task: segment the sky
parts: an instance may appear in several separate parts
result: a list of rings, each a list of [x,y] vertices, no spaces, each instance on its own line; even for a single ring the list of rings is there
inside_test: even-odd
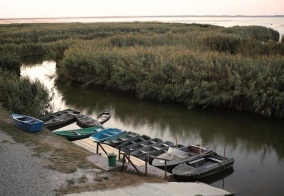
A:
[[[284,15],[284,4],[283,0],[79,0],[48,0],[44,1],[36,0],[1,0],[0,5],[0,18],[39,18],[62,17],[79,17],[112,16],[150,16],[173,15]]]

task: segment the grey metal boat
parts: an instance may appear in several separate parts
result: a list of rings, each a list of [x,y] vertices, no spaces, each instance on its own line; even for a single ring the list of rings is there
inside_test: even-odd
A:
[[[131,155],[141,159],[146,159],[144,158],[149,157],[149,161],[150,163],[153,159],[155,157],[167,151],[169,147],[173,147],[174,145],[174,143],[169,141],[165,141],[161,142],[158,142],[155,144],[144,147],[134,151],[129,154]]]
[[[76,115],[78,114],[70,113],[63,113],[63,114],[56,116],[47,121],[43,123],[44,126],[50,128],[50,127],[61,126],[61,125],[63,126],[76,120]]]
[[[152,164],[154,166],[163,169],[165,169],[165,164],[167,169],[169,171],[170,171],[176,166],[181,163],[184,163],[198,157],[201,157],[209,153],[213,153],[213,150],[211,150],[195,145],[190,145],[180,148],[176,148],[170,147],[166,153],[161,154],[155,158],[153,159]]]
[[[135,137],[134,137],[129,140],[126,141],[120,144],[115,148],[120,149],[121,149],[121,150],[128,147],[128,146],[141,142],[146,141],[151,139],[152,138],[146,135],[140,135]]]
[[[148,140],[147,140],[136,143],[126,146],[121,147],[121,151],[125,152],[126,153],[130,153],[134,151],[138,150],[142,148],[144,148],[148,146],[154,145],[158,143],[162,143],[164,141],[158,138],[153,138]]]
[[[208,155],[191,160],[185,163],[180,164],[175,167],[172,171],[174,177],[180,180],[190,180],[203,179],[205,178],[221,172],[232,167],[234,163],[234,158],[228,158],[220,156],[220,155],[215,154],[213,155]]]

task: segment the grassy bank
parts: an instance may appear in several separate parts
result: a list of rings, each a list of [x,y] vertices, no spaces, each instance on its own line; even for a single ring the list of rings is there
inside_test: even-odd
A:
[[[63,173],[71,175],[80,170],[94,169],[98,168],[97,166],[87,160],[87,157],[91,155],[90,152],[61,137],[55,135],[45,128],[41,131],[36,133],[29,133],[18,129],[12,120],[10,112],[1,107],[0,108],[0,130],[13,138],[14,142],[18,143],[22,143],[28,146],[33,152],[32,156],[36,156],[42,159],[44,164],[43,167]],[[166,182],[166,181],[157,177],[146,177],[133,174],[117,172],[104,172],[102,171],[93,176],[91,182],[85,175],[79,176],[77,175],[70,179],[67,179],[65,185],[56,191],[58,195],[80,192],[89,191],[101,190],[106,188],[111,189],[139,184],[146,182]]]
[[[43,54],[48,55],[57,61],[58,79],[69,83],[74,82],[79,83],[86,87],[101,86],[113,90],[133,94],[141,99],[148,99],[159,102],[183,104],[187,108],[200,108],[226,109],[251,112],[267,117],[277,117],[282,118],[284,114],[283,84],[284,60],[284,43],[283,39],[279,42],[279,33],[271,29],[257,26],[239,26],[227,28],[211,25],[159,23],[137,23],[107,23],[83,24],[79,23],[57,24],[22,24],[2,25],[3,29],[0,33],[1,52],[3,57],[13,54],[18,57]],[[14,69],[17,60],[6,62],[8,58],[4,58],[3,63],[7,69]]]

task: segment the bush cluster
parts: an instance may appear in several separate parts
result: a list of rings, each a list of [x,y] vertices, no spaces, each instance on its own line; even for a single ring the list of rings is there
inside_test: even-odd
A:
[[[32,81],[26,77],[19,78],[19,76],[7,71],[0,70],[0,101],[4,107],[16,113],[26,114],[38,117],[42,115],[45,111],[45,110],[49,103],[49,95],[48,91],[44,85],[38,81]]]

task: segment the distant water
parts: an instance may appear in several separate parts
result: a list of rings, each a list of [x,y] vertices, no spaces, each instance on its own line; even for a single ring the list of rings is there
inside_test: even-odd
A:
[[[284,16],[156,16],[132,17],[83,17],[79,18],[75,17],[65,18],[50,18],[28,19],[0,19],[0,24],[21,23],[60,23],[80,22],[84,23],[101,22],[156,22],[179,23],[186,23],[191,24],[189,23],[209,24],[227,27],[236,26],[243,26],[256,25],[271,28],[278,31],[280,35],[284,34]]]

